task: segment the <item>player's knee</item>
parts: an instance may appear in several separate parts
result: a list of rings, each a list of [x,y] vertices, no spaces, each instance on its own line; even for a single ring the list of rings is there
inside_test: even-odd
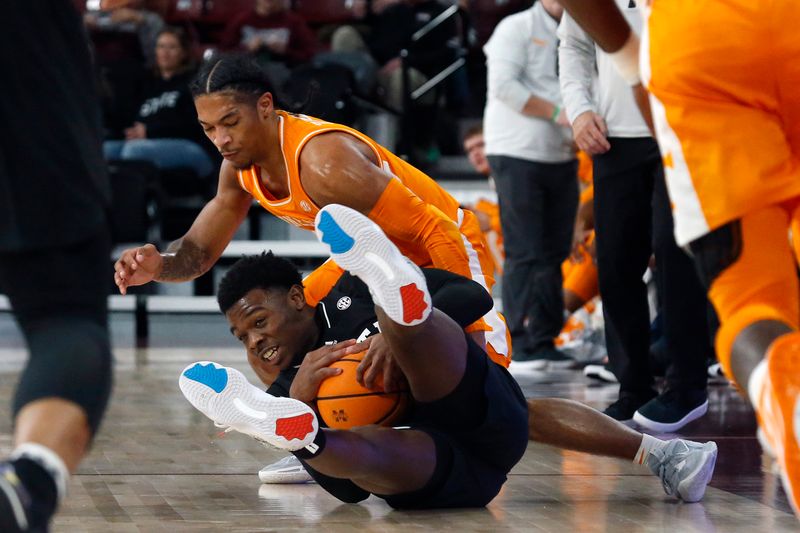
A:
[[[734,346],[742,331],[759,322],[778,322],[783,323],[790,327],[792,320],[785,312],[775,306],[762,303],[757,303],[741,307],[728,316],[720,316],[721,323],[715,341],[718,360],[725,374],[731,381],[736,382],[732,368],[732,360],[734,356]]]
[[[41,321],[29,330],[29,339],[31,355],[18,387],[14,403],[15,414],[25,405],[41,398],[56,397],[73,402],[81,407],[85,412],[92,431],[96,431],[106,407],[110,393],[112,377],[112,366],[110,346],[106,328],[92,320],[76,318],[67,320],[51,319]]]

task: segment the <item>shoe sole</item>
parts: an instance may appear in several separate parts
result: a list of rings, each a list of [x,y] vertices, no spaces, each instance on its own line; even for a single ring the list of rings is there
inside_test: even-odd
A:
[[[583,372],[586,377],[600,381],[608,383],[618,383],[616,376],[611,372],[607,370],[603,367],[599,365],[589,365],[585,367]]]
[[[709,403],[707,399],[705,402],[687,413],[684,417],[677,421],[672,423],[664,423],[649,419],[638,410],[633,414],[633,420],[640,426],[649,430],[662,433],[667,433],[676,431],[693,421],[701,417],[707,412]]]
[[[693,503],[699,501],[703,498],[708,484],[713,474],[718,453],[718,449],[716,444],[712,442],[708,442],[703,445],[703,459],[698,465],[696,469],[692,472],[678,484],[677,492],[681,499],[688,503]]]
[[[783,457],[778,457],[784,490],[796,516],[800,517],[800,504],[795,500],[792,479],[800,486],[800,405],[798,401],[800,397],[800,376],[797,371],[800,367],[800,352],[795,345],[790,345],[783,349],[776,350],[769,354],[767,362],[770,380],[774,395],[777,399],[781,410],[783,427],[781,433],[783,438],[782,447]]]
[[[317,419],[312,409],[302,402],[288,398],[278,398],[268,394],[249,383],[243,374],[235,369],[204,361],[191,364],[180,375],[179,386],[186,399],[196,408],[217,423],[264,441],[276,447],[289,450],[297,450],[311,444],[319,428]]]
[[[315,222],[316,233],[320,241],[329,246],[333,260],[340,266],[360,278],[369,288],[376,302],[394,322],[407,326],[415,326],[425,321],[432,308],[432,304],[424,277],[420,271],[411,265],[377,225],[359,212],[340,205],[328,205],[318,212]]]
[[[513,358],[508,368],[510,373],[519,372],[544,371],[547,367],[547,362],[542,360],[526,361],[514,361]]]
[[[269,484],[301,484],[311,482],[314,480],[303,467],[295,467],[290,470],[282,471],[259,471],[259,478],[262,483]]]

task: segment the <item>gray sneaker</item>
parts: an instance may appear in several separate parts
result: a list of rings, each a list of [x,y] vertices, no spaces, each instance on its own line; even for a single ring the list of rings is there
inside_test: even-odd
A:
[[[258,475],[262,483],[273,484],[297,484],[313,482],[312,478],[305,469],[300,461],[294,455],[290,455],[278,461],[267,466],[260,470]]]
[[[718,452],[717,445],[713,442],[699,443],[681,439],[674,439],[669,441],[666,447],[662,450],[655,450],[650,453],[645,461],[650,470],[661,479],[663,488],[668,495],[675,496],[688,503],[696,502],[702,499],[707,485],[712,477]]]

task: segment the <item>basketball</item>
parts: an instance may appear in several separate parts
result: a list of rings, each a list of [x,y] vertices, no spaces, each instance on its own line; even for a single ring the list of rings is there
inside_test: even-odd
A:
[[[318,391],[317,406],[321,417],[331,429],[349,429],[354,427],[375,424],[385,426],[390,426],[399,420],[406,411],[409,400],[408,390],[389,392],[384,392],[382,375],[378,375],[376,390],[368,389],[359,384],[356,378],[356,370],[366,352],[348,355],[331,365],[332,368],[340,368],[343,373],[323,380]]]

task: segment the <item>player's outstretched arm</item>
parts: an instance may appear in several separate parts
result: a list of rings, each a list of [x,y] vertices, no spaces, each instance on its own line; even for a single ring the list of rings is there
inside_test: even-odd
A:
[[[175,282],[188,281],[201,275],[211,268],[231,240],[236,230],[246,216],[252,201],[251,196],[239,187],[236,171],[229,163],[223,162],[221,169],[217,194],[203,209],[194,222],[186,235],[170,244],[165,253],[160,253],[154,244],[150,244],[125,250],[115,265],[115,273],[114,278],[121,294],[125,294],[129,286],[142,285],[154,280]]]

